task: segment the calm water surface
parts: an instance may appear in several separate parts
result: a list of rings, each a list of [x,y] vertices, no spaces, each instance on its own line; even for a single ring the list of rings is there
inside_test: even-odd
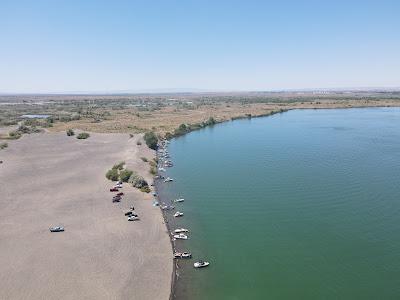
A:
[[[177,290],[176,299],[400,299],[400,108],[375,108],[371,109],[326,110],[299,110],[264,118],[234,121],[197,131],[171,141],[169,149],[175,166],[166,171],[176,181],[165,185],[161,192],[168,199],[184,197],[186,202],[176,205],[186,215],[174,224],[191,229],[190,240],[177,242],[178,249],[191,251],[195,259],[179,263]],[[192,266],[194,260],[205,258],[212,264],[208,269],[195,270]]]

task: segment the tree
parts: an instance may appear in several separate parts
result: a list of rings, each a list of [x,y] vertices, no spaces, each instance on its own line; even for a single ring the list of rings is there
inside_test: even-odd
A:
[[[158,139],[154,132],[152,131],[148,132],[147,131],[144,135],[144,139],[147,145],[150,149],[156,150],[157,148]]]
[[[117,181],[119,178],[118,170],[113,168],[114,169],[110,169],[106,174],[106,178],[113,181]]]
[[[125,170],[120,171],[119,177],[122,182],[128,182],[128,181],[130,177],[133,173],[134,172],[128,169],[123,169]]]

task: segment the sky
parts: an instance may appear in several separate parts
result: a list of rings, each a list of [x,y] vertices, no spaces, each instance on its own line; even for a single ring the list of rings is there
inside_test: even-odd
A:
[[[176,89],[222,91],[267,90],[369,87],[400,87],[400,1],[354,1],[350,0],[318,1],[281,1],[223,0],[204,1],[179,0],[149,1],[53,0],[41,1],[0,0],[0,93],[9,93],[124,92],[170,90]]]

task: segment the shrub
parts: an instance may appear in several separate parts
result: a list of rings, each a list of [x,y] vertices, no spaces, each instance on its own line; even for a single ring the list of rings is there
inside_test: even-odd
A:
[[[69,129],[66,131],[68,137],[69,136],[74,136],[75,134],[73,130],[71,129]]]
[[[149,192],[151,191],[149,186],[147,186],[149,185],[145,186],[141,188],[140,187],[140,191],[147,193],[151,193]]]
[[[150,174],[155,175],[157,174],[157,168],[155,166],[151,166],[150,168],[150,172],[149,170]]]
[[[77,135],[77,139],[86,139],[90,137],[90,134],[85,132],[81,132],[83,133],[80,133]]]
[[[147,131],[144,135],[144,139],[147,145],[150,149],[156,150],[157,148],[158,139],[154,132],[152,131],[148,132]]]
[[[18,139],[23,135],[18,131],[12,131],[10,132],[9,133],[9,138],[12,139]]]
[[[130,177],[128,181],[130,183],[135,187],[140,189],[146,186],[148,186],[148,184],[145,179],[141,176],[137,174],[133,173]]]
[[[3,149],[7,148],[8,146],[8,144],[4,142],[5,143],[1,143],[0,146],[0,150]]]
[[[108,171],[107,170],[106,177],[106,178],[113,181],[117,181],[119,178],[118,170],[113,168]]]
[[[135,137],[134,136],[134,134],[130,133],[129,136],[131,138]]]
[[[148,162],[148,159],[145,157],[141,157],[141,160],[144,162]]]
[[[119,162],[120,163],[114,165],[112,168],[113,169],[118,170],[122,170],[124,167],[125,163],[126,162],[123,161]]]
[[[134,172],[128,169],[125,169],[121,171],[119,175],[120,180],[124,182],[128,182],[128,181],[130,177],[133,173]]]

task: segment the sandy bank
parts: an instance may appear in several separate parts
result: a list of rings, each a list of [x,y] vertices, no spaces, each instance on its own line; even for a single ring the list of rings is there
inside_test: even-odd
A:
[[[170,241],[159,209],[152,206],[151,197],[125,185],[123,190],[126,195],[120,204],[111,204],[111,194],[108,190],[111,184],[104,176],[106,170],[116,162],[124,159],[131,168],[142,171],[148,177],[148,165],[139,159],[143,156],[150,158],[155,154],[146,147],[135,145],[139,136],[131,139],[125,134],[92,134],[88,140],[78,140],[61,133],[51,134],[34,134],[9,143],[10,147],[0,153],[0,159],[4,161],[0,168],[0,299],[168,299],[170,294],[172,266]],[[128,222],[121,211],[133,204],[141,218],[141,222]],[[67,229],[64,233],[50,234],[48,227],[61,224]]]

